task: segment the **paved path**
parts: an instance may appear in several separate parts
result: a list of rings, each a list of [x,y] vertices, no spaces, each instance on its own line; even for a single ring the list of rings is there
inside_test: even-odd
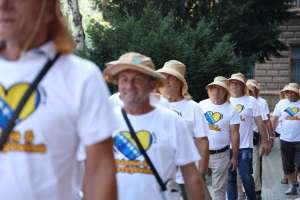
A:
[[[294,196],[288,196],[284,194],[284,191],[288,189],[288,185],[284,185],[280,183],[280,181],[283,175],[282,168],[281,158],[279,145],[279,141],[277,138],[274,143],[274,146],[272,152],[269,156],[263,158],[263,183],[262,194],[263,200],[293,200],[299,197],[300,197],[300,195]]]

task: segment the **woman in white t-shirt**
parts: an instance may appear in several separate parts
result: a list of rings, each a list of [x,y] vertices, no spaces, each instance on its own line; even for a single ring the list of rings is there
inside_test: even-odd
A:
[[[116,200],[116,185],[114,165],[112,151],[112,135],[116,123],[112,108],[108,101],[108,90],[100,72],[96,65],[90,62],[72,54],[74,50],[74,43],[61,13],[59,0],[30,0],[28,1],[1,1],[0,10],[1,21],[0,26],[0,118],[0,129],[5,128],[6,123],[25,92],[48,61],[53,60],[57,54],[61,54],[35,90],[30,98],[24,106],[17,120],[14,128],[0,155],[0,189],[0,199],[23,200],[73,200],[79,198],[78,194],[82,183],[81,163],[77,159],[79,144],[83,145],[86,151],[85,180],[85,199],[95,199]],[[2,16],[6,16],[4,21]]]
[[[284,174],[287,176],[290,186],[289,189],[284,193],[288,195],[293,195],[297,194],[297,188],[298,184],[295,172],[295,163],[299,172],[300,166],[300,114],[299,85],[296,83],[289,83],[283,90],[284,94],[286,95],[287,99],[279,102],[275,107],[273,114],[272,122],[275,129],[279,121],[281,118],[281,130],[280,137],[282,160]]]
[[[226,78],[216,77],[213,82],[209,84],[207,88],[208,92],[209,99],[204,100],[198,103],[205,114],[206,120],[209,126],[209,130],[208,134],[210,158],[209,161],[209,168],[212,172],[212,198],[215,200],[225,200],[226,198],[227,183],[228,173],[228,169],[231,164],[232,170],[236,170],[237,164],[239,145],[239,125],[240,121],[239,116],[237,112],[234,107],[230,104],[229,99],[229,92],[228,87],[226,83]],[[232,147],[232,155],[230,159],[230,144]]]
[[[179,61],[175,60],[171,60],[166,62],[165,62],[163,67],[157,71],[165,76],[167,80],[164,83],[160,90],[162,94],[168,101],[169,109],[174,111],[182,117],[187,123],[191,128],[191,132],[194,138],[201,156],[202,158],[199,163],[199,170],[201,174],[205,174],[207,170],[208,166],[208,140],[207,135],[208,129],[207,124],[205,124],[204,114],[195,101],[193,101],[191,96],[188,92],[188,87],[186,79],[185,81],[186,66]],[[186,200],[187,198],[184,191],[184,183],[182,178],[179,173],[176,181],[180,184],[183,192],[183,198]]]

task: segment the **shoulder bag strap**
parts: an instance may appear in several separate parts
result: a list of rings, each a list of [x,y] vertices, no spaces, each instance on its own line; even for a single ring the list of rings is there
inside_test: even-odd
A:
[[[30,86],[26,91],[23,96],[18,105],[7,125],[5,129],[0,132],[0,151],[2,151],[4,147],[4,146],[8,139],[10,134],[13,129],[15,125],[16,120],[18,119],[19,115],[21,112],[26,103],[32,94],[36,89],[38,85],[43,78],[49,70],[57,60],[60,56],[60,55],[58,52],[53,59],[49,59]]]
[[[129,119],[128,119],[126,111],[122,108],[122,114],[127,125],[128,126],[131,137],[133,138],[137,145],[140,151],[141,152],[153,173],[157,181],[160,186],[162,191],[166,191],[166,187],[162,179],[158,173],[156,169],[151,160],[147,154],[141,143],[136,134],[131,124]]]

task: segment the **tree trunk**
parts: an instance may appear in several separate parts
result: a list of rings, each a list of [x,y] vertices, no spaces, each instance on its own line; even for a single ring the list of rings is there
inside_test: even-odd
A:
[[[74,29],[74,33],[73,33],[75,41],[77,45],[77,49],[82,49],[86,47],[85,42],[85,35],[82,23],[82,16],[80,12],[78,0],[67,0],[69,9],[73,18]]]

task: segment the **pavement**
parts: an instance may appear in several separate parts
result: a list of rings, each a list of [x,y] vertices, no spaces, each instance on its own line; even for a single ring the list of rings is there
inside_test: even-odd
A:
[[[281,158],[280,149],[279,139],[277,138],[274,142],[273,148],[271,153],[267,156],[263,157],[263,161],[262,190],[262,200],[300,200],[300,195],[285,195],[284,192],[288,189],[288,185],[286,184],[281,184],[280,182],[283,175]],[[208,188],[210,191],[211,189],[211,180],[209,179],[207,180]],[[298,189],[298,194],[300,194],[300,185]]]
[[[285,195],[284,192],[288,189],[288,185],[281,184],[280,181],[283,176],[282,166],[281,159],[280,150],[279,139],[274,140],[274,145],[271,154],[263,158],[263,170],[262,191],[262,199],[265,200],[294,200],[298,198],[300,198],[300,195],[296,195],[291,196],[289,195]],[[298,188],[298,193],[300,194],[300,188]]]

